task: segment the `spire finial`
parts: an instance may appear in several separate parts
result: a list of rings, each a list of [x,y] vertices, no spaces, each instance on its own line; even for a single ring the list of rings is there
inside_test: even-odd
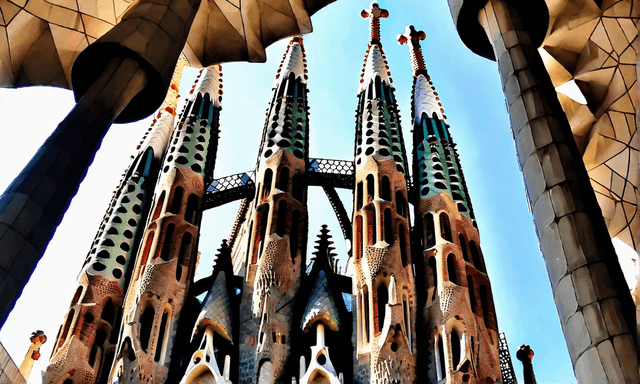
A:
[[[370,26],[370,44],[380,44],[380,18],[387,18],[389,14],[388,10],[380,8],[377,2],[373,1],[371,4],[369,9],[362,10],[361,13],[362,18],[369,18]]]
[[[397,35],[397,40],[400,45],[407,44],[409,50],[412,67],[415,75],[420,70],[426,70],[424,59],[420,45],[420,41],[426,39],[426,34],[422,31],[417,31],[412,24],[405,27],[405,33]]]

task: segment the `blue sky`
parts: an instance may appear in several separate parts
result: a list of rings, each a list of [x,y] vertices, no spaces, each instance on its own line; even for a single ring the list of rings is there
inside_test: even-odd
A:
[[[461,160],[481,235],[481,245],[491,280],[500,331],[505,332],[510,345],[518,378],[522,382],[521,365],[514,357],[518,344],[529,343],[535,351],[534,365],[539,384],[571,383],[575,381],[544,265],[527,205],[521,173],[518,168],[507,112],[495,63],[475,55],[464,46],[457,36],[446,1],[382,1],[380,6],[389,10],[390,17],[382,21],[382,42],[390,67],[402,118],[407,151],[411,152],[410,99],[412,80],[407,47],[398,45],[394,37],[410,24],[426,32],[427,39],[422,43],[427,67],[442,101]],[[67,215],[13,312],[0,334],[0,340],[19,364],[26,352],[30,333],[41,328],[49,337],[33,375],[44,368],[75,287],[75,279],[107,206],[112,192],[149,123],[148,119],[140,122],[112,127]],[[309,72],[310,136],[310,157],[352,159],[357,88],[368,39],[368,22],[360,18],[360,10],[369,6],[367,1],[340,0],[313,16],[314,33],[304,37]],[[268,48],[268,61],[264,64],[235,63],[223,65],[224,92],[222,104],[220,145],[215,173],[216,178],[249,170],[254,166],[266,110],[276,71],[286,45],[284,40]],[[5,189],[73,105],[71,91],[40,87],[16,90],[0,88],[0,189]],[[201,232],[199,277],[209,273],[213,256],[222,239],[227,237],[236,214],[238,202],[205,212]],[[322,223],[329,224],[341,259],[346,259],[344,243],[337,221],[321,189],[314,186],[309,192],[309,251]],[[186,70],[181,88],[186,95],[195,76],[195,70]],[[345,205],[351,211],[351,192],[339,191]]]

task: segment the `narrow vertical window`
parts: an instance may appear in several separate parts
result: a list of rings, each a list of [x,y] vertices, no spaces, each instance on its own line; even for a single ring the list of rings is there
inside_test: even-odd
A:
[[[303,202],[303,188],[301,179],[300,175],[296,175],[293,177],[292,182],[292,194],[293,198],[300,202]]]
[[[381,197],[383,199],[387,201],[391,201],[391,191],[390,182],[388,176],[383,176],[382,180]]]
[[[448,215],[446,213],[442,212],[439,216],[440,226],[441,237],[445,240],[452,242],[453,240],[452,241],[451,229]]]
[[[367,285],[364,285],[363,289],[364,309],[364,325],[365,339],[367,343],[369,342],[370,338],[370,334],[369,323],[370,319],[369,314],[369,307],[370,299]]]
[[[267,204],[261,209],[260,216],[260,229],[259,248],[257,257],[258,261],[261,257],[266,239],[266,235],[268,222],[269,208],[269,204]]]
[[[249,256],[251,253],[253,248],[252,247],[252,238],[254,222],[251,222],[249,228],[248,238],[247,243],[247,250],[246,261],[245,265],[248,266],[251,261]]]
[[[138,274],[137,278],[140,278],[146,268],[147,260],[149,256],[151,246],[152,246],[154,238],[155,233],[156,232],[152,231],[148,234],[146,241],[144,249],[142,253],[140,262],[139,267]]]
[[[161,194],[156,203],[154,213],[152,217],[152,221],[157,219],[160,215],[161,214],[164,202],[165,194],[166,192],[163,190]]]
[[[164,241],[162,245],[161,258],[164,261],[169,261],[171,256],[170,251],[172,243],[172,239],[174,230],[176,225],[172,223],[167,226],[164,238]]]
[[[451,348],[452,360],[452,367],[454,371],[455,371],[460,363],[461,359],[461,339],[457,332],[454,328],[450,335]]]
[[[471,255],[475,268],[479,270],[480,271],[484,271],[478,247],[475,241],[471,240],[469,243],[469,247],[471,252]]]
[[[449,281],[455,284],[458,284],[456,267],[455,266],[455,257],[452,253],[448,255],[447,260],[447,270],[449,278]]]
[[[168,310],[165,308],[161,321],[158,337],[157,345],[156,346],[154,360],[159,363],[162,355],[167,325],[168,319]]]
[[[76,291],[72,299],[71,305],[69,306],[73,307],[78,302],[80,297],[82,294],[83,290],[83,286],[79,286]]]
[[[289,172],[289,168],[285,167],[282,167],[280,171],[278,177],[278,179],[277,188],[284,192],[288,192]]]
[[[437,265],[436,260],[434,256],[431,256],[428,261],[428,266],[429,270],[427,276],[429,280],[428,283],[428,288],[433,287],[437,287],[438,278],[437,277]]]
[[[372,215],[371,234],[372,244],[378,243],[377,242],[377,212],[374,205],[373,213]]]
[[[191,194],[188,199],[185,214],[185,220],[192,224],[196,224],[197,217],[199,204],[199,197],[195,194]]]
[[[439,375],[438,380],[443,380],[446,376],[446,372],[445,358],[443,341],[443,337],[438,336],[438,340],[437,347],[438,359]]]
[[[466,240],[464,236],[465,235],[459,234],[459,240],[462,253],[463,257],[464,260],[468,262],[469,261],[469,257],[468,253]]]
[[[180,250],[178,258],[178,262],[176,268],[176,280],[180,282],[182,275],[183,267],[188,266],[191,257],[191,250],[192,236],[190,232],[186,232],[182,238]]]
[[[114,305],[112,300],[109,298],[106,302],[104,306],[101,314],[101,318],[113,326],[115,317],[115,305]]]
[[[363,184],[362,182],[358,182],[357,184],[356,201],[356,209],[359,210],[362,208],[363,202]]]
[[[407,256],[406,235],[406,231],[404,225],[401,224],[399,227],[399,231],[400,249],[402,263],[403,267],[406,267],[408,261],[407,260]]]
[[[375,184],[373,175],[369,174],[366,178],[367,190],[367,203],[371,202],[374,198],[375,194]]]
[[[390,208],[386,208],[384,212],[384,228],[385,238],[384,240],[389,244],[393,244],[394,242],[393,229],[392,225],[391,210]]]
[[[70,327],[74,319],[75,315],[75,309],[70,309],[69,313],[59,340],[59,345],[58,343],[57,348],[59,348],[63,346],[67,338]]]
[[[152,330],[153,326],[154,316],[155,318],[155,312],[152,306],[148,306],[144,311],[140,319],[140,339],[141,347],[146,354],[148,348]]]
[[[402,192],[400,191],[396,191],[395,197],[396,201],[396,208],[397,214],[403,217],[406,217],[406,201]]]
[[[277,215],[276,232],[278,236],[283,237],[285,232],[287,213],[287,204],[285,200],[281,200],[279,203]]]
[[[486,286],[482,285],[480,287],[480,298],[485,326],[485,327],[490,329],[491,325],[489,321],[489,307],[488,303],[487,290]]]
[[[106,340],[106,332],[101,329],[96,332],[96,336],[89,356],[89,362],[88,360],[89,365],[93,367],[95,363],[97,355],[102,352],[105,340]]]
[[[435,228],[433,215],[431,213],[427,213],[424,218],[424,224],[426,243],[426,248],[430,248],[434,246],[436,242],[435,233]]]
[[[474,314],[477,314],[477,299],[475,295],[475,289],[473,279],[470,275],[467,275],[467,281],[470,300],[471,309]]]
[[[356,237],[355,252],[355,256],[356,260],[361,258],[364,252],[363,253],[364,248],[363,239],[363,222],[362,217],[363,216],[360,215],[356,216]]]
[[[262,198],[268,198],[270,194],[272,184],[273,172],[271,169],[266,169],[268,170],[265,170],[262,194]]]
[[[291,227],[290,238],[289,240],[290,244],[290,254],[293,262],[295,265],[295,259],[297,255],[298,243],[298,239],[299,233],[298,229],[300,222],[301,214],[299,211],[295,210],[292,215]]]
[[[377,298],[378,320],[378,332],[382,332],[383,327],[385,318],[386,310],[386,304],[388,303],[389,297],[387,288],[384,284],[380,284],[377,290]]]
[[[180,212],[180,208],[182,204],[182,201],[184,190],[182,187],[178,186],[175,190],[173,196],[172,202],[169,211],[171,213],[177,214]]]

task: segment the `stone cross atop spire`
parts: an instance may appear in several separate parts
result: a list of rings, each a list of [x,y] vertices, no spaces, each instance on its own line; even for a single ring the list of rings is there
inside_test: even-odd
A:
[[[419,70],[426,70],[424,59],[420,45],[420,41],[426,39],[426,34],[422,31],[417,31],[412,24],[405,27],[405,33],[397,35],[397,40],[400,45],[407,44],[409,51],[411,64],[415,75]]]
[[[369,18],[370,26],[370,44],[376,44],[381,45],[380,40],[380,18],[387,18],[389,14],[388,10],[380,8],[378,4],[374,0],[371,4],[369,9],[365,9],[361,11],[362,18]]]

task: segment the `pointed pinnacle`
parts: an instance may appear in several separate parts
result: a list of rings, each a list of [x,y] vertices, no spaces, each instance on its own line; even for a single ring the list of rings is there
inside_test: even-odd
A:
[[[371,4],[369,9],[365,9],[361,11],[361,18],[369,18],[370,26],[370,44],[377,44],[381,45],[380,40],[380,18],[387,18],[389,14],[388,10],[380,8],[378,4],[374,0]]]
[[[420,45],[420,41],[426,39],[426,34],[422,31],[416,31],[413,25],[408,25],[405,29],[405,33],[397,35],[397,40],[400,45],[407,44],[409,49],[411,64],[415,75],[420,70],[426,70],[424,59]]]

